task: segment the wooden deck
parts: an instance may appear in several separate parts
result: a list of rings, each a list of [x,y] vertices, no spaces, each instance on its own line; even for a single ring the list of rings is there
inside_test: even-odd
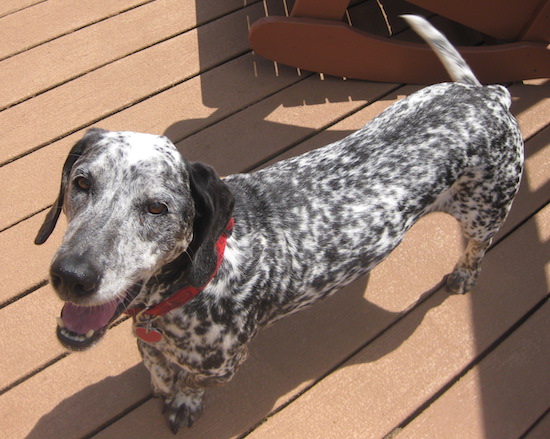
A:
[[[151,396],[148,375],[140,361],[128,320],[111,329],[102,342],[84,353],[67,353],[57,342],[54,329],[61,305],[47,281],[48,263],[61,239],[64,223],[41,248],[33,245],[34,237],[58,189],[61,166],[70,148],[89,126],[167,134],[187,158],[207,162],[223,174],[247,171],[343,137],[419,86],[326,78],[269,62],[250,53],[247,42],[247,27],[266,13],[284,15],[282,1],[229,0],[217,1],[169,0],[1,0],[0,5],[0,243],[0,331],[0,439],[93,438],[173,438],[160,412],[160,403]],[[509,85],[514,109],[526,141],[526,167],[521,190],[506,224],[486,257],[475,293],[462,297],[450,296],[439,286],[461,252],[463,243],[455,221],[437,213],[418,222],[394,254],[367,276],[319,305],[265,329],[252,344],[249,359],[230,384],[207,392],[205,415],[189,430],[183,429],[177,437],[215,439],[242,438],[545,438],[550,437],[550,287],[550,81],[543,79]],[[384,28],[375,0],[355,1],[350,16],[373,27]],[[417,10],[399,1],[384,0],[389,13]]]

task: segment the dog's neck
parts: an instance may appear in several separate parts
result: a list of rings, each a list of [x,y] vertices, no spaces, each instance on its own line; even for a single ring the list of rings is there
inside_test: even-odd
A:
[[[217,240],[215,248],[217,260],[216,266],[209,279],[204,285],[198,287],[189,285],[186,281],[189,270],[189,255],[183,254],[176,260],[163,270],[159,276],[154,276],[154,283],[157,287],[162,285],[162,278],[166,276],[171,277],[171,273],[178,269],[180,270],[182,281],[178,283],[183,286],[175,290],[170,291],[150,304],[143,304],[127,309],[125,313],[132,316],[140,315],[161,316],[174,309],[184,305],[203,291],[216,275],[223,261],[227,240],[231,234],[235,220],[231,217],[224,231]],[[159,288],[150,288],[152,290]]]

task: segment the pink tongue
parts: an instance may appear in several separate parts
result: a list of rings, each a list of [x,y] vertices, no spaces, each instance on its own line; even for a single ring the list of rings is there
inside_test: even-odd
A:
[[[119,302],[115,300],[112,301],[98,306],[79,306],[70,302],[66,302],[61,312],[61,316],[66,328],[75,333],[84,335],[91,330],[98,331],[107,325],[114,314]]]

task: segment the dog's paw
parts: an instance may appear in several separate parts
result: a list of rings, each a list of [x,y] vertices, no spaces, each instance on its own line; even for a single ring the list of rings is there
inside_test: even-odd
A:
[[[204,391],[200,390],[191,390],[187,393],[179,392],[173,396],[165,398],[163,411],[167,416],[171,431],[175,434],[179,431],[180,427],[184,426],[191,427],[194,422],[199,418],[203,410],[203,405],[202,403]]]
[[[464,268],[457,268],[446,278],[446,287],[448,292],[454,294],[464,294],[468,293],[472,291],[476,283],[479,272],[477,271],[468,270]]]

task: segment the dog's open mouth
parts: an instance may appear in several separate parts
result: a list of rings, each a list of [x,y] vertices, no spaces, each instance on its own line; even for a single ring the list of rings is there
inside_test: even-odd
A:
[[[61,315],[58,319],[57,332],[57,337],[62,344],[69,349],[74,350],[83,350],[90,347],[101,339],[112,322],[122,314],[138,293],[141,287],[140,285],[136,285],[127,294],[106,303],[94,306],[80,306],[70,302],[66,302],[61,311]]]

